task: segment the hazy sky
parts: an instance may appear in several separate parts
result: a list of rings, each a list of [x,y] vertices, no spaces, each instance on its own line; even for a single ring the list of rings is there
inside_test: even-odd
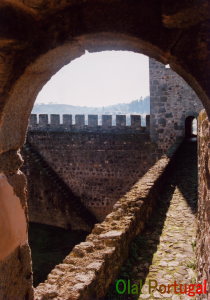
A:
[[[68,104],[84,106],[104,106],[122,102],[129,102],[140,98],[149,95],[149,74],[148,57],[136,53],[124,51],[103,51],[105,52],[93,53],[88,53],[73,61],[69,64],[65,66],[57,73],[47,83],[40,92],[35,103],[48,103],[50,102],[64,104]]]

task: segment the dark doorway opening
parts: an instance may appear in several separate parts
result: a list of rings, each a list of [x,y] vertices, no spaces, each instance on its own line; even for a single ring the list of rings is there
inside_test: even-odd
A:
[[[188,138],[197,137],[197,121],[196,117],[192,116],[188,116],[185,120],[185,137]]]

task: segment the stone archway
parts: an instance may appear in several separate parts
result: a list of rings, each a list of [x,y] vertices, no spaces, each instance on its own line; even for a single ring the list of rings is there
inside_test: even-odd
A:
[[[18,149],[23,143],[30,113],[37,95],[45,83],[61,68],[75,59],[84,54],[86,50],[93,52],[105,50],[121,50],[132,51],[150,56],[164,63],[168,62],[167,53],[165,53],[160,49],[151,44],[131,36],[123,35],[125,34],[101,33],[78,37],[74,42],[69,42],[55,48],[38,57],[33,63],[29,64],[21,75],[12,87],[8,96],[7,95],[5,104],[2,111],[0,138],[0,153],[5,152],[12,148],[13,149]],[[171,65],[175,71],[185,78],[197,92],[208,113],[209,107],[206,103],[205,93],[196,81],[179,65],[172,62]],[[9,134],[9,131],[15,132],[15,138]]]
[[[208,21],[210,4],[208,0],[194,0],[190,5],[188,1],[159,1],[155,0],[135,1],[122,0],[102,1],[82,1],[70,2],[65,0],[59,3],[47,0],[37,1],[5,1],[0,4],[1,36],[0,44],[1,78],[0,135],[1,171],[6,177],[19,199],[22,206],[21,214],[27,215],[25,187],[24,177],[18,170],[22,163],[17,151],[24,142],[29,116],[37,94],[42,87],[61,67],[83,54],[87,50],[91,52],[105,50],[130,50],[145,54],[167,64],[187,81],[199,96],[209,116],[210,114],[210,89],[209,85],[210,69],[209,35],[210,26]],[[32,295],[29,257],[29,250],[24,248],[27,244],[27,237],[19,239],[19,233],[13,225],[12,234],[16,236],[14,246],[6,245],[8,261],[2,260],[0,267],[6,269],[6,274],[12,273],[9,264],[18,266],[17,271],[22,269],[18,278],[12,278],[10,282],[6,284],[5,295],[10,297],[13,290],[8,288],[17,280],[20,286],[20,297]],[[25,264],[29,267],[23,270],[20,264]],[[0,224],[5,226],[5,222],[1,219]],[[21,254],[21,260],[17,255],[18,250]],[[17,246],[18,242],[21,246],[19,251]]]
[[[175,6],[172,1],[133,1],[132,6],[129,1],[118,1],[114,0],[110,3],[106,1],[81,1],[69,4],[67,0],[59,4],[46,0],[41,1],[29,1],[22,3],[5,1],[1,4],[0,11],[3,27],[2,61],[3,68],[2,79],[1,131],[0,135],[1,147],[0,151],[4,152],[10,149],[17,149],[23,141],[28,117],[37,93],[45,82],[58,70],[73,59],[80,56],[87,50],[91,52],[105,50],[130,50],[145,54],[167,64],[186,80],[197,93],[208,113],[210,114],[208,100],[210,93],[208,81],[210,65],[209,61],[208,42],[209,30],[208,15],[209,1],[194,0],[190,5],[187,1],[177,2]],[[15,129],[15,138],[9,138],[8,131]],[[14,114],[18,111],[18,116]]]

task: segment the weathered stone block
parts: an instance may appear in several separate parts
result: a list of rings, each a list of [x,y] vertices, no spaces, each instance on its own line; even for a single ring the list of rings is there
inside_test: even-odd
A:
[[[102,115],[102,127],[111,127],[112,125],[112,115]]]
[[[68,114],[64,114],[63,117],[63,123],[65,126],[69,126],[72,125],[72,115]]]
[[[60,115],[56,114],[51,114],[50,117],[50,121],[51,125],[57,126],[60,125]]]
[[[37,125],[37,114],[31,114],[30,117],[29,122],[29,126],[32,126]]]
[[[169,118],[173,118],[173,114],[172,113],[168,113],[164,115],[166,116],[164,117]]]
[[[116,125],[117,127],[126,126],[126,116],[124,115],[116,115]]]
[[[40,114],[39,117],[39,125],[42,126],[49,124],[48,123],[48,115],[46,114]]]
[[[88,126],[93,127],[99,126],[98,125],[98,115],[88,115]]]
[[[162,126],[166,126],[166,120],[164,118],[160,118],[158,121],[158,125],[159,124]]]
[[[161,102],[167,102],[167,97],[163,96],[161,96],[160,99]]]
[[[75,115],[75,126],[78,127],[83,127],[85,124],[85,116],[83,115]]]
[[[159,113],[165,113],[166,111],[167,110],[163,107],[164,108],[160,108],[158,112]]]
[[[140,127],[141,125],[141,116],[139,115],[131,115],[131,127]]]
[[[146,127],[149,133],[150,127],[150,115],[146,115]]]

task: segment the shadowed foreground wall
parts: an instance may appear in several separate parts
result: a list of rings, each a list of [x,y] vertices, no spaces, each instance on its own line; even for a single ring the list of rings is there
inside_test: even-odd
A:
[[[197,247],[198,267],[198,278],[202,281],[207,278],[209,290],[210,288],[210,123],[205,112],[203,110],[199,116],[198,150],[198,156],[199,178],[199,191],[198,214],[198,243]]]
[[[31,0],[23,1],[15,0],[11,1],[3,0],[0,6],[1,37],[0,44],[1,51],[0,60],[1,67],[0,78],[1,84],[0,88],[1,94],[0,117],[1,121],[0,139],[1,167],[2,171],[8,171],[8,167],[4,167],[6,154],[8,166],[10,162],[9,152],[19,149],[23,145],[30,112],[37,95],[46,81],[64,65],[88,51],[112,50],[114,49],[141,52],[171,65],[173,69],[185,78],[194,89],[202,100],[208,114],[210,117],[210,87],[209,83],[210,73],[210,55],[209,38],[210,24],[209,20],[210,0],[195,0],[161,1],[153,0],[131,1],[126,0],[112,1],[91,0],[81,1],[67,1]],[[5,258],[0,259],[5,267],[0,269],[1,276],[9,278],[13,268],[7,262]],[[11,280],[3,287],[3,291],[9,299],[12,286]],[[30,265],[26,259],[21,258],[21,271],[25,266],[30,269]],[[20,283],[20,289],[25,292],[31,290],[29,278],[27,287]],[[25,272],[20,272],[17,277],[19,283],[25,281]],[[15,158],[12,170],[16,174],[15,165],[19,158]],[[25,185],[21,184],[19,188],[20,192],[24,193]],[[18,257],[14,261],[15,265],[19,263]],[[29,257],[30,253],[28,250],[25,256]],[[7,255],[13,254],[12,249]]]
[[[122,128],[121,133],[103,132],[105,133],[89,132],[70,132],[30,131],[28,134],[28,140],[31,144],[42,156],[45,160],[59,176],[66,183],[76,196],[80,197],[83,204],[96,216],[98,220],[103,220],[106,215],[110,212],[115,202],[131,188],[139,179],[155,162],[158,158],[159,154],[156,145],[150,141],[148,133],[124,133]],[[35,192],[28,201],[35,203],[37,201]],[[31,182],[36,182],[36,178],[31,174],[27,179]],[[35,206],[31,203],[28,207]],[[31,211],[31,215],[37,212]]]
[[[0,177],[0,210],[0,300],[11,299],[32,299],[33,295],[32,284],[32,276],[30,251],[27,239],[27,223],[26,214],[27,210],[25,190],[26,185],[25,176],[19,171],[16,170],[21,163],[20,157],[15,151],[11,151],[0,156],[0,170],[1,168]]]

